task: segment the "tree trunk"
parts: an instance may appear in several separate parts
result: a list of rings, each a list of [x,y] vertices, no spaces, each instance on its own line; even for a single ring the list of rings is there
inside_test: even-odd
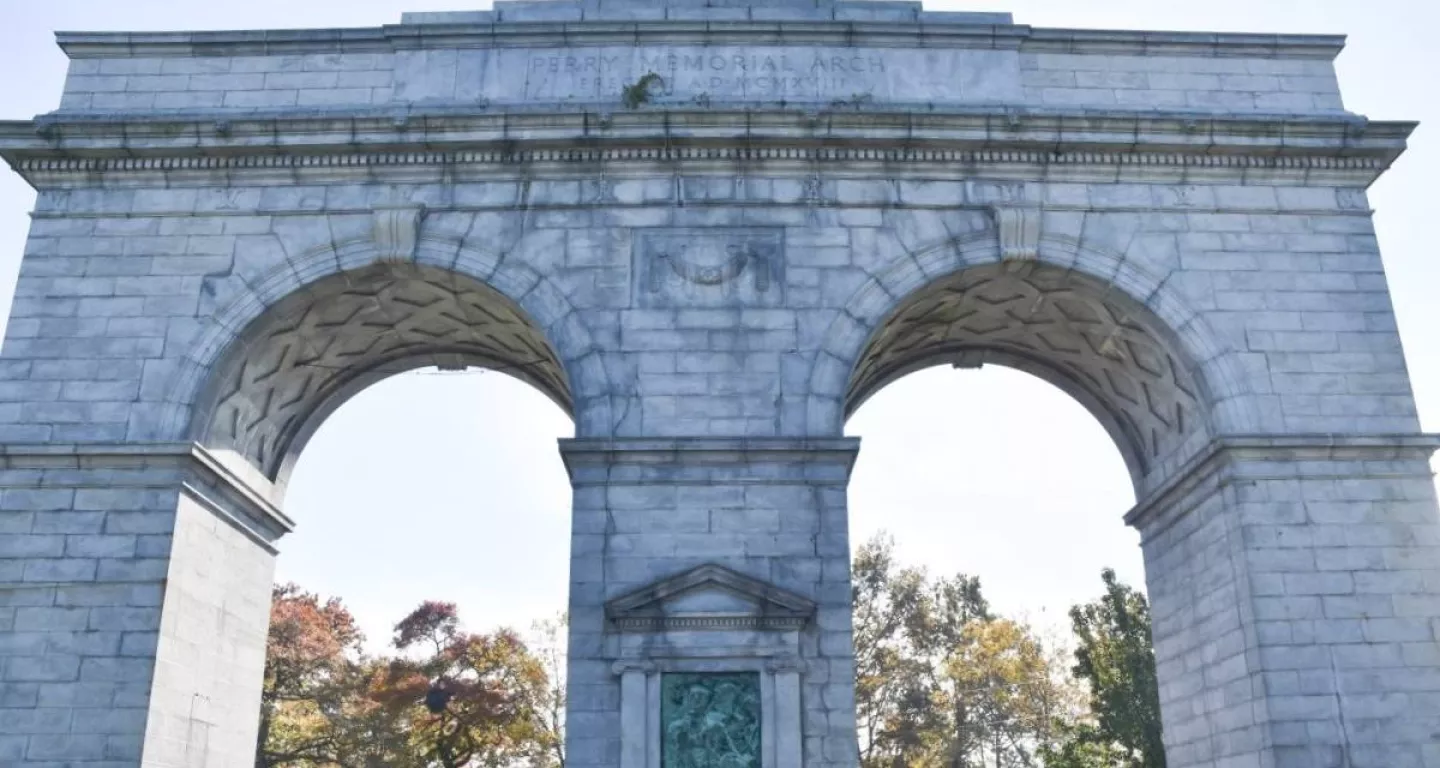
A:
[[[255,768],[271,768],[267,755],[266,747],[268,742],[268,735],[271,725],[272,719],[271,706],[262,704],[255,756]]]

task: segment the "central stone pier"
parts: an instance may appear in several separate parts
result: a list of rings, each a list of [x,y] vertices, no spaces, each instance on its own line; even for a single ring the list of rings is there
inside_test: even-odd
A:
[[[747,439],[581,440],[566,441],[562,449],[575,491],[572,567],[570,676],[571,716],[592,704],[601,716],[615,710],[614,676],[619,676],[619,728],[571,734],[568,745],[577,754],[603,753],[619,736],[619,766],[642,768],[738,765],[768,768],[803,765],[805,752],[844,764],[856,757],[845,487],[858,445],[854,440]]]

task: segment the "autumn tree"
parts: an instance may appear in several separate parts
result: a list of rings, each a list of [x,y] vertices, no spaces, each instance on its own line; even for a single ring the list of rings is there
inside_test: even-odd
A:
[[[895,562],[893,541],[879,535],[859,548],[852,567],[853,631],[855,653],[857,722],[860,729],[862,763],[868,768],[909,766],[924,748],[925,734],[934,728],[924,666],[915,648],[917,641],[924,638],[929,624],[930,598],[927,587],[928,576],[922,569],[898,567]]]
[[[454,603],[426,602],[395,626],[394,645],[403,655],[393,659],[372,686],[372,695],[384,712],[404,725],[414,761],[420,765],[437,765],[443,768],[472,768],[480,766],[502,766],[549,757],[551,746],[540,736],[538,712],[544,707],[549,687],[543,666],[513,631],[502,629],[486,635],[463,631]]]
[[[1053,743],[1056,719],[1067,717],[1078,706],[1078,693],[1055,656],[1026,624],[994,616],[976,578],[961,574],[946,578],[931,578],[923,569],[898,566],[891,539],[878,536],[858,550],[852,571],[857,679],[857,718],[861,731],[862,764],[868,768],[970,768],[1038,765],[1039,754]]]
[[[1064,745],[1074,762],[1054,761],[1054,766],[1068,768],[1164,768],[1165,762],[1149,608],[1144,595],[1119,581],[1112,569],[1102,571],[1105,594],[1093,602],[1071,608],[1070,616],[1077,643],[1073,673],[1087,683],[1094,725],[1076,729]]]
[[[259,735],[255,763],[258,768],[279,768],[283,766],[328,764],[336,762],[341,748],[341,733],[336,723],[347,713],[358,690],[362,635],[349,611],[335,598],[325,600],[292,584],[274,586],[261,705]]]
[[[564,734],[566,703],[566,690],[568,614],[562,612],[553,618],[535,622],[532,626],[533,648],[547,675],[546,690],[536,709],[536,734],[544,755],[535,764],[535,768],[565,768]]]
[[[256,768],[478,768],[525,765],[529,768],[563,768],[564,666],[564,617],[536,624],[537,656],[510,630],[479,634],[463,631],[453,603],[425,602],[396,626],[393,640],[398,656],[368,657],[362,653],[362,637],[353,618],[338,599],[324,600],[291,584],[274,588]]]
[[[1068,719],[1076,709],[1078,689],[1064,677],[1062,668],[1029,626],[1013,620],[993,617],[970,620],[963,625],[954,644],[945,650],[937,665],[936,701],[947,715],[944,729],[927,764],[952,768],[967,768],[971,766],[1038,766],[1040,755],[1053,744],[1057,735],[1056,722]]]

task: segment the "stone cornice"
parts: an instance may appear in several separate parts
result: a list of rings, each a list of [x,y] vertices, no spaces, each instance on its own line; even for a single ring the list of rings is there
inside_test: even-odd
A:
[[[843,483],[848,477],[859,450],[858,438],[671,437],[667,438],[573,438],[560,440],[560,451],[573,485],[644,483],[648,484],[722,481],[739,484],[794,483],[798,482]]]
[[[625,463],[665,463],[680,461],[708,464],[744,464],[756,461],[784,461],[798,459],[818,460],[827,459],[847,464],[852,463],[859,447],[859,438],[745,437],[640,437],[636,438],[565,438],[560,440],[560,449],[567,465]]]
[[[1344,36],[1058,29],[969,23],[960,15],[924,13],[918,21],[750,20],[559,21],[387,25],[374,28],[176,32],[59,32],[56,42],[72,58],[225,56],[378,52],[412,49],[684,44],[695,45],[833,45],[1009,49],[1074,53],[1230,57],[1250,56],[1333,59],[1345,46]]]
[[[265,549],[274,552],[273,541],[294,528],[294,523],[272,499],[273,489],[238,474],[202,445],[180,442],[110,444],[0,444],[0,470],[34,471],[36,487],[125,487],[174,488],[221,517]],[[158,470],[159,476],[146,475]]]
[[[809,167],[834,166],[863,173],[868,163],[894,174],[896,164],[928,168],[993,166],[1210,169],[1220,176],[1263,171],[1317,183],[1367,184],[1385,170],[1404,150],[1414,122],[1368,122],[1361,117],[1239,116],[1121,112],[1024,113],[999,108],[941,111],[830,110],[693,108],[646,109],[616,113],[572,109],[565,111],[486,111],[472,107],[404,114],[321,112],[292,115],[50,115],[31,121],[0,122],[0,154],[36,187],[70,175],[214,172],[370,171],[377,168],[477,166],[555,166],[618,164],[771,162]]]
[[[816,605],[809,598],[716,564],[706,564],[661,580],[606,602],[605,608],[606,618],[621,632],[653,632],[693,630],[799,630],[814,616]],[[674,612],[670,603],[693,591],[717,589],[751,604],[748,609],[708,610],[698,613]]]
[[[1193,504],[1182,503],[1196,492],[1217,487],[1228,479],[1288,479],[1324,477],[1334,471],[1325,465],[1330,462],[1425,462],[1440,446],[1440,434],[1298,434],[1294,435],[1236,435],[1216,439],[1167,482],[1137,502],[1124,518],[1126,523],[1141,530],[1148,538],[1166,529],[1187,512]],[[1254,462],[1261,467],[1257,470],[1235,471],[1240,462]],[[1354,477],[1353,472],[1340,472],[1337,476]],[[1377,468],[1370,476],[1384,474]],[[1273,463],[1279,468],[1265,468]]]

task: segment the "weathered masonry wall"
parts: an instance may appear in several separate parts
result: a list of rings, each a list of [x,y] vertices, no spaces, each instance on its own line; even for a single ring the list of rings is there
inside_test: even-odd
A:
[[[402,107],[413,103],[486,102],[497,105],[543,99],[603,102],[650,71],[667,78],[656,101],[765,99],[770,100],[848,100],[864,94],[877,101],[929,104],[1017,102],[1056,107],[1158,107],[1264,113],[1338,112],[1343,109],[1332,63],[1326,56],[1289,61],[1197,55],[1156,57],[1032,52],[1022,43],[1013,51],[831,47],[800,53],[782,46],[686,47],[662,44],[647,48],[613,45],[586,47],[218,57],[187,59],[158,58],[78,59],[72,62],[60,108],[69,111]]]
[[[1246,431],[1413,432],[1417,421],[1365,196],[1360,189],[1262,184],[966,182],[927,168],[892,181],[825,177],[809,192],[806,177],[693,175],[618,179],[608,186],[588,178],[365,185],[338,168],[226,186],[45,191],[40,195],[6,340],[12,379],[0,392],[8,417],[0,432],[12,441],[182,439],[189,423],[167,416],[170,408],[200,395],[186,374],[216,315],[279,276],[295,282],[290,264],[310,271],[336,262],[326,251],[333,241],[369,237],[372,204],[405,200],[428,206],[423,231],[436,242],[428,259],[443,263],[459,243],[544,274],[563,303],[550,311],[556,322],[571,313],[587,332],[568,346],[601,343],[605,369],[575,399],[596,404],[620,392],[632,408],[585,428],[627,435],[800,435],[827,425],[809,420],[813,350],[828,340],[838,306],[909,253],[924,253],[956,269],[966,261],[951,243],[970,237],[993,249],[990,207],[1014,199],[1044,207],[1041,230],[1059,262],[1075,261],[1076,244],[1111,251],[1125,245],[1124,264],[1165,279],[1167,290],[1204,321],[1246,400]],[[686,298],[689,284],[654,256],[679,232],[720,223],[719,233],[785,245],[784,270],[763,293],[744,281],[749,304]],[[646,279],[652,269],[662,281],[654,292]],[[611,201],[590,204],[602,188]]]
[[[1225,47],[1226,36],[1154,34],[1138,38],[1014,26],[1002,15],[939,14],[923,37],[897,43],[892,21],[808,19],[791,11],[790,18],[719,17],[734,29],[733,38],[696,43],[674,42],[705,28],[693,17],[646,24],[623,15],[592,28],[575,27],[564,41],[536,41],[524,17],[410,13],[413,22],[374,30],[332,30],[322,47],[285,33],[207,33],[135,35],[131,55],[118,58],[83,34],[61,34],[61,44],[73,57],[60,108],[66,112],[368,108],[445,104],[494,107],[539,101],[582,104],[614,103],[624,87],[653,72],[664,79],[655,86],[655,103],[786,102],[889,103],[931,110],[970,104],[1025,104],[1032,107],[1181,109],[1266,114],[1338,113],[1343,111],[1332,60],[1343,44],[1340,38],[1245,38]],[[223,43],[238,54],[162,55],[165,46]],[[486,38],[487,45],[446,44],[453,20],[463,21],[468,35]],[[801,48],[784,42],[799,34],[812,43]]]
[[[255,504],[207,454],[184,445],[109,446],[54,442],[24,454],[7,446],[0,481],[0,658],[4,662],[0,688],[0,759],[7,765],[140,765],[234,765],[253,765],[254,715],[258,708],[274,551],[266,541],[289,528],[289,522],[263,504]]]
[[[781,733],[763,768],[852,768],[856,764],[845,486],[857,446],[841,437],[848,412],[895,377],[931,365],[1009,365],[1053,382],[1092,411],[1126,456],[1141,501],[1127,519],[1143,533],[1169,760],[1173,766],[1440,768],[1431,731],[1440,714],[1440,538],[1427,457],[1437,442],[1420,432],[1365,189],[1400,156],[1412,127],[1345,113],[1332,69],[1340,38],[1048,30],[1013,24],[1007,14],[935,14],[908,2],[501,2],[493,12],[418,14],[379,30],[60,35],[73,64],[60,111],[0,127],[0,155],[40,192],[0,360],[0,763],[28,768],[238,768],[251,764],[271,567],[290,522],[279,509],[289,468],[325,415],[369,383],[412,367],[480,365],[509,371],[539,388],[574,416],[577,438],[561,445],[573,486],[569,756],[578,767],[649,768],[647,693],[667,671],[752,671],[764,675]],[[626,105],[620,97],[649,71],[661,77]],[[723,619],[684,613],[696,603],[728,605]]]

